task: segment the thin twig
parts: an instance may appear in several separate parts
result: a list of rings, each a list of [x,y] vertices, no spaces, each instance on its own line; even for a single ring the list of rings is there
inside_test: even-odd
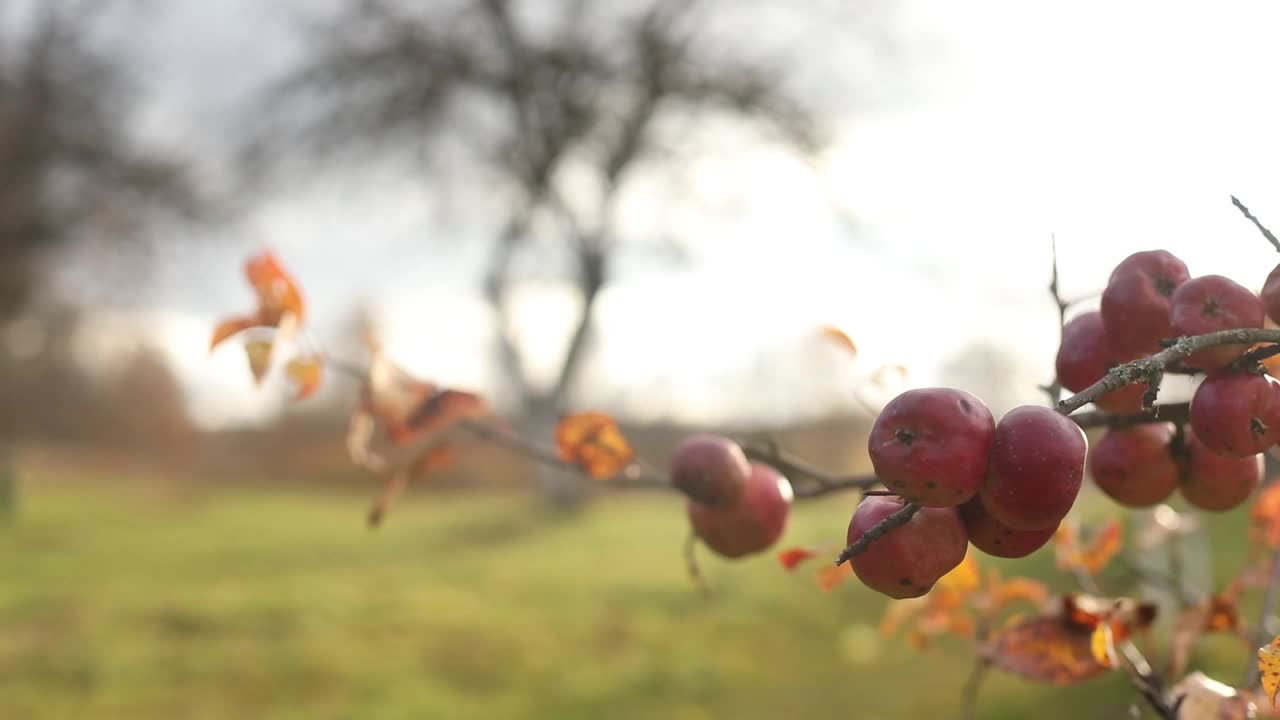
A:
[[[696,552],[698,538],[691,528],[687,535],[683,550],[687,573],[690,579],[702,593],[706,594],[709,590],[697,559]]]
[[[973,667],[964,686],[962,694],[962,711],[961,716],[962,720],[975,720],[977,716],[977,703],[979,692],[991,666],[990,660],[980,655],[975,659]]]
[[[1049,292],[1057,309],[1058,318],[1059,340],[1059,346],[1064,336],[1066,320],[1066,313],[1071,304],[1062,297],[1060,290],[1058,260],[1056,248],[1056,235],[1051,234],[1051,253],[1052,259]],[[1052,383],[1042,387],[1048,395],[1050,404],[1055,404],[1060,400],[1063,387],[1059,379],[1055,377]]]
[[[1255,225],[1255,226],[1274,247],[1280,253],[1280,240],[1252,214],[1248,208],[1235,196],[1231,195],[1230,197],[1233,205],[1250,221]]]
[[[921,507],[913,503],[909,503],[885,518],[868,530],[856,541],[847,546],[836,559],[834,564],[838,566],[850,560],[865,551],[876,540],[908,522]]]
[[[1117,415],[1100,411],[1083,412],[1071,415],[1070,419],[1083,429],[1102,427],[1117,429],[1150,423],[1165,422],[1181,423],[1189,420],[1189,402],[1154,405],[1150,410],[1138,413],[1125,415]]]
[[[1262,328],[1244,328],[1219,331],[1203,335],[1179,338],[1173,345],[1150,356],[1119,365],[1111,369],[1102,379],[1080,392],[1058,403],[1057,410],[1068,415],[1105,394],[1129,385],[1147,381],[1154,375],[1162,372],[1166,366],[1201,350],[1224,345],[1239,344],[1280,343],[1280,329]]]
[[[846,490],[866,490],[879,484],[879,480],[874,474],[852,475],[839,475],[818,469],[786,454],[772,442],[762,445],[743,444],[743,451],[749,459],[767,464],[775,468],[790,480],[796,497],[811,498]]]

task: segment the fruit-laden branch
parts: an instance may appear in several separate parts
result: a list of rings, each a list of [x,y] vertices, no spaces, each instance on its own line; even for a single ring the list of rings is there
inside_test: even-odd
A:
[[[843,490],[866,490],[878,484],[878,479],[873,475],[835,475],[811,467],[785,456],[776,449],[751,448],[743,450],[749,457],[772,465],[791,481],[794,499],[812,499]],[[560,456],[555,449],[541,445],[503,428],[477,421],[459,421],[459,427],[474,436],[505,448],[525,457],[567,472],[586,474],[581,466]],[[643,463],[637,462],[605,481],[609,486],[642,489],[675,489],[669,477],[656,469]]]
[[[1057,410],[1063,414],[1070,415],[1080,408],[1106,394],[1132,384],[1147,382],[1153,377],[1163,373],[1167,366],[1204,349],[1235,344],[1280,343],[1280,329],[1260,328],[1245,328],[1225,330],[1203,335],[1179,338],[1173,345],[1150,356],[1119,365],[1110,370],[1102,379],[1078,393],[1058,403]]]

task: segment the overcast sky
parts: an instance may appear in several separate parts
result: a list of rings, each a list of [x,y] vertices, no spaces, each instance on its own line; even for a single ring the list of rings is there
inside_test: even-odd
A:
[[[590,401],[644,418],[671,417],[705,423],[809,416],[853,405],[852,392],[879,363],[905,363],[915,384],[939,383],[938,370],[969,342],[985,338],[1016,352],[1024,369],[1011,379],[1027,402],[1041,401],[1034,383],[1050,379],[1056,333],[1055,312],[1046,295],[1050,233],[1057,235],[1064,290],[1069,297],[1100,291],[1113,264],[1134,251],[1163,247],[1185,259],[1194,274],[1221,273],[1257,289],[1278,257],[1228,203],[1232,192],[1280,227],[1280,134],[1275,131],[1280,101],[1274,45],[1280,7],[1267,1],[1206,4],[1086,0],[1065,5],[1015,0],[904,0],[894,15],[906,53],[899,68],[888,63],[841,74],[849,56],[815,42],[812,60],[836,75],[832,87],[872,84],[870,106],[835,102],[838,140],[821,161],[818,175],[776,151],[735,152],[697,164],[689,193],[735,211],[682,226],[696,233],[691,262],[677,267],[632,264],[602,300]],[[303,281],[318,321],[338,323],[356,300],[367,299],[385,308],[392,350],[405,365],[444,383],[487,389],[493,373],[483,354],[491,320],[474,290],[483,236],[455,214],[446,215],[428,188],[396,176],[358,177],[280,197],[236,228],[199,247],[171,243],[145,298],[202,421],[213,425],[263,417],[279,398],[252,388],[242,358],[229,348],[211,357],[205,352],[207,333],[216,317],[252,305],[239,273],[242,255],[264,245],[274,246]],[[290,61],[294,48],[279,14],[251,1],[183,2],[155,3],[156,25],[134,48],[150,70],[143,128],[160,142],[194,144],[214,156],[244,115],[245,94],[254,79]],[[527,288],[526,341],[548,373],[567,326],[563,291],[547,285]],[[855,362],[817,339],[813,329],[825,321],[845,326],[862,351]],[[631,215],[637,226],[653,211],[640,194]]]

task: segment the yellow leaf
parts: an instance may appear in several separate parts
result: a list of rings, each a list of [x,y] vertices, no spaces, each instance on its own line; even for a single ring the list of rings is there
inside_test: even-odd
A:
[[[1280,689],[1280,637],[1276,637],[1270,644],[1258,649],[1258,666],[1263,687],[1273,707],[1275,707],[1277,693]]]
[[[305,399],[314,393],[320,385],[323,373],[324,363],[323,357],[318,355],[309,355],[290,360],[287,364],[285,369],[286,375],[294,384],[297,388],[294,399],[299,400]]]
[[[597,412],[584,412],[562,416],[555,430],[555,438],[561,459],[574,463],[592,477],[598,479],[606,479],[615,475],[632,462],[634,454],[614,419],[606,414]]]
[[[855,357],[858,353],[857,346],[847,333],[843,330],[833,325],[825,325],[820,328],[821,336],[830,341],[843,350],[849,353],[850,357]]]
[[[254,339],[245,342],[244,347],[255,383],[260,384],[268,372],[270,368],[273,343],[267,340]]]
[[[1111,668],[1117,665],[1114,638],[1110,622],[1100,622],[1092,632],[1090,644],[1093,656],[1100,665]]]

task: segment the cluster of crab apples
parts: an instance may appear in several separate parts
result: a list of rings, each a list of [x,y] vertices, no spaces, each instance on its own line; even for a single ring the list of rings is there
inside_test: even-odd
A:
[[[1133,417],[1134,423],[1116,423],[1091,448],[1084,432],[1072,419],[1050,407],[1024,405],[996,419],[983,401],[962,389],[936,387],[907,390],[890,401],[875,420],[867,444],[876,476],[890,493],[865,495],[851,518],[846,538],[850,546],[911,503],[918,509],[905,521],[878,532],[849,562],[862,584],[893,598],[920,597],[963,560],[969,545],[989,555],[1018,559],[1048,543],[1076,501],[1087,470],[1097,486],[1117,503],[1130,507],[1154,506],[1178,492],[1188,504],[1207,511],[1222,512],[1243,504],[1262,481],[1262,453],[1280,442],[1280,387],[1255,363],[1241,363],[1249,344],[1209,346],[1184,358],[1183,369],[1205,374],[1193,396],[1185,425]],[[1184,263],[1168,252],[1157,250],[1132,254],[1113,269],[1098,311],[1082,313],[1066,324],[1056,360],[1057,379],[1067,391],[1082,392],[1117,365],[1156,353],[1169,339],[1233,329],[1262,327],[1268,317],[1280,325],[1280,266],[1270,274],[1260,294],[1219,275],[1191,278]],[[688,497],[688,515],[696,536],[717,554],[734,559],[772,547],[784,531],[793,496],[787,480],[771,466],[749,460],[733,440],[700,433],[682,441],[671,461],[672,483]],[[1095,398],[1096,407],[1116,416],[1134,416],[1143,410],[1148,384],[1142,381]]]

